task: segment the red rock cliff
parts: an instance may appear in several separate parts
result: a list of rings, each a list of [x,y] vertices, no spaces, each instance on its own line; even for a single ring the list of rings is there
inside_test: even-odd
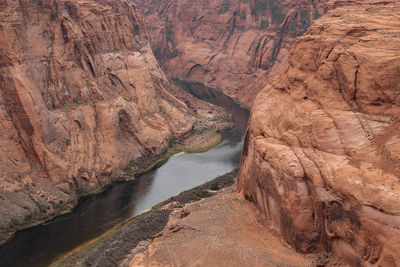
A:
[[[0,230],[0,241],[10,232],[23,226],[24,222],[42,218],[44,214],[56,214],[59,207],[73,199],[76,191],[83,191],[105,183],[117,168],[123,167],[131,160],[145,154],[158,154],[167,146],[171,138],[180,136],[191,130],[194,122],[194,115],[185,104],[170,93],[179,91],[166,78],[158,66],[149,46],[141,17],[136,6],[129,1],[96,0],[80,1],[67,0],[57,1],[48,0],[24,1],[0,1]]]
[[[366,1],[354,1],[354,6],[348,1],[333,1],[329,3],[334,10],[313,23],[305,35],[297,39],[290,54],[286,71],[276,82],[266,87],[257,97],[253,105],[241,161],[238,188],[246,198],[253,202],[275,230],[281,234],[284,240],[298,251],[309,252],[328,250],[354,266],[361,264],[377,263],[381,266],[397,266],[400,252],[400,65],[400,3],[396,1]]]
[[[153,50],[164,70],[170,75],[186,80],[201,82],[213,88],[220,88],[228,95],[250,106],[256,95],[266,84],[270,77],[282,73],[282,66],[286,66],[288,53],[293,39],[305,32],[311,22],[325,12],[324,4],[327,0],[302,0],[298,1],[276,0],[253,0],[249,1],[233,0],[136,0],[145,17],[149,32]]]

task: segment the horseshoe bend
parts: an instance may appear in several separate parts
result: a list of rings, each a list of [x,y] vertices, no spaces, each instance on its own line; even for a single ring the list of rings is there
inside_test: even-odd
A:
[[[47,0],[25,1],[4,0],[0,5],[0,266],[388,266],[400,266],[400,2],[393,0],[195,0]]]

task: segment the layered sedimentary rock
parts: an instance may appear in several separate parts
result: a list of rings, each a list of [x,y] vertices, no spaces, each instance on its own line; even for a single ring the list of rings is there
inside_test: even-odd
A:
[[[290,54],[286,71],[276,82],[262,90],[254,102],[241,161],[238,188],[246,198],[254,203],[274,229],[282,235],[283,240],[300,252],[330,251],[353,266],[359,264],[376,263],[380,266],[397,266],[400,253],[400,117],[400,3],[396,1],[332,1],[328,4],[334,9],[315,22],[303,36],[297,39]]]
[[[282,67],[286,65],[288,53],[293,39],[306,31],[311,22],[325,12],[324,3],[328,0],[319,0],[315,1],[307,0],[294,1],[280,0],[195,0],[136,0],[144,15],[152,45],[154,53],[166,73],[181,79],[201,82],[211,87],[221,89],[228,95],[237,99],[244,104],[251,105],[255,96],[266,84],[270,77],[283,72]]]
[[[77,193],[106,183],[114,174],[114,170],[123,167],[131,160],[143,155],[156,155],[168,146],[170,140],[181,136],[191,131],[197,115],[187,107],[197,106],[169,81],[159,67],[148,43],[142,19],[137,7],[129,1],[94,0],[64,1],[41,0],[35,1],[18,1],[10,0],[0,2],[0,230],[0,242],[11,232],[24,226],[26,221],[32,222],[57,213],[61,207],[75,200]],[[203,109],[207,109],[207,104],[201,104]],[[208,117],[214,113],[207,110]]]

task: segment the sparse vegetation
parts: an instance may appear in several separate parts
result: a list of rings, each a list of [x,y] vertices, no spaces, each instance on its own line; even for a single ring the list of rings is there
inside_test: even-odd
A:
[[[145,173],[161,165],[166,162],[169,158],[175,154],[182,152],[191,153],[200,153],[205,152],[216,146],[222,142],[222,136],[220,132],[216,130],[210,130],[201,134],[205,135],[204,141],[196,141],[196,137],[191,143],[185,143],[181,144],[177,143],[172,145],[172,146],[159,155],[155,156],[144,156],[138,159],[132,161],[123,169],[127,174],[134,177]]]
[[[62,257],[52,264],[51,267],[72,266],[90,266],[90,263],[93,259],[100,260],[104,266],[113,263],[113,267],[117,262],[121,262],[138,243],[144,240],[153,239],[161,235],[162,231],[167,223],[170,214],[175,207],[181,207],[187,203],[199,200],[199,198],[211,197],[216,194],[208,191],[209,188],[215,187],[222,188],[232,185],[237,174],[237,168],[236,170],[218,177],[211,181],[191,189],[187,190],[156,205],[150,210],[127,220],[119,224],[99,237],[80,246]],[[176,201],[176,205],[169,207],[164,207],[168,204]]]
[[[107,181],[106,183],[95,188],[94,188],[87,193],[89,195],[98,194],[102,192],[109,186],[112,184],[112,180]]]
[[[219,188],[218,189],[218,184],[215,182],[213,182],[210,186],[210,190],[218,190]]]
[[[204,190],[201,190],[196,192],[196,196],[201,197],[199,198],[203,198],[207,196],[208,194],[208,192]]]

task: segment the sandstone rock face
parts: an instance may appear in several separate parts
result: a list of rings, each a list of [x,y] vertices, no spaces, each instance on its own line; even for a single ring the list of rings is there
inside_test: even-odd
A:
[[[325,12],[325,0],[299,0],[295,1],[281,0],[253,0],[249,1],[237,0],[136,0],[144,15],[152,45],[153,51],[166,73],[181,79],[201,82],[213,88],[220,88],[228,95],[249,106],[256,95],[266,84],[270,77],[283,72],[282,67],[286,65],[290,47],[293,39],[305,32],[311,22]]]
[[[132,267],[145,266],[264,266],[312,266],[312,261],[297,253],[282,244],[277,236],[272,233],[269,228],[259,223],[254,208],[249,205],[247,201],[239,199],[232,186],[222,192],[212,197],[196,202],[187,204],[182,208],[176,209],[171,215],[162,235],[154,240],[149,244],[143,241],[143,247],[139,246],[133,251],[132,259],[128,266]]]
[[[0,216],[1,242],[7,234],[23,226],[25,221],[38,219],[57,213],[57,209],[75,198],[75,193],[103,184],[113,175],[113,169],[124,167],[130,160],[145,154],[158,154],[167,146],[171,138],[182,136],[191,130],[196,117],[184,102],[183,93],[173,86],[160,69],[148,43],[141,15],[137,14],[139,9],[129,1],[94,0],[64,1],[41,0],[33,1],[23,1],[9,0],[0,2]]]
[[[381,266],[395,266],[398,261],[400,230],[400,117],[400,3],[396,1],[332,1],[328,4],[334,9],[320,19],[314,22],[305,35],[297,39],[290,53],[288,67],[282,76],[273,84],[266,87],[257,97],[253,105],[240,168],[238,187],[245,197],[255,203],[272,227],[282,235],[283,240],[300,252],[330,251],[352,266],[377,263]]]

